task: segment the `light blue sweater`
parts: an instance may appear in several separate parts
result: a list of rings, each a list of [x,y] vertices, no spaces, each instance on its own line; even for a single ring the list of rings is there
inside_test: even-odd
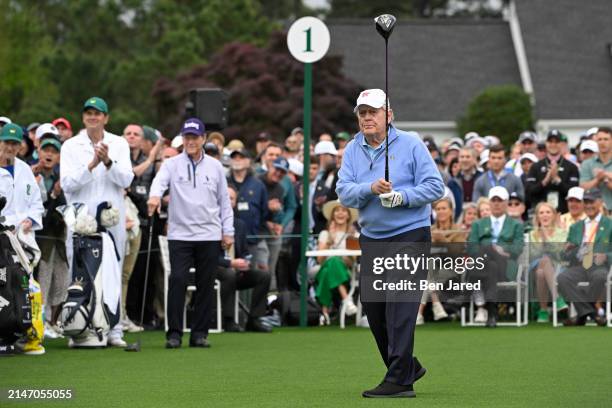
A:
[[[363,234],[370,238],[381,239],[404,233],[421,227],[430,226],[431,220],[431,203],[441,198],[444,194],[444,184],[436,165],[424,144],[416,132],[404,132],[391,126],[389,132],[389,175],[394,189],[403,195],[403,205],[395,208],[386,208],[382,206],[380,200],[371,190],[372,183],[384,177],[385,161],[384,147],[372,159],[364,146],[364,136],[360,131],[345,149],[336,189],[339,199],[344,206],[360,209],[359,223]]]

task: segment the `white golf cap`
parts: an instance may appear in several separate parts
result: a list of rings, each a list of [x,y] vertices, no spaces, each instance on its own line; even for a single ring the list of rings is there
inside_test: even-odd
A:
[[[53,124],[49,123],[44,123],[37,128],[35,133],[35,137],[38,141],[39,140],[45,135],[50,134],[59,137],[59,132],[57,128]]]
[[[495,197],[499,198],[505,201],[509,200],[509,194],[506,188],[501,186],[494,186],[489,190],[488,197],[489,201]]]
[[[365,105],[370,106],[377,109],[382,107],[385,105],[386,95],[384,91],[380,89],[369,89],[362,91],[357,99],[356,105],[353,112],[357,112],[359,105]]]
[[[571,197],[580,201],[583,201],[584,193],[584,189],[580,187],[576,186],[569,189],[567,195],[566,200],[569,200]]]
[[[580,145],[580,151],[582,152],[586,150],[590,150],[591,152],[598,153],[598,143],[592,140],[584,140]]]
[[[485,150],[483,150],[480,154],[480,158],[479,165],[481,166],[489,161],[489,150],[487,149]]]
[[[466,146],[469,147],[474,147],[472,146],[476,143],[481,143],[483,146],[488,147],[489,147],[488,142],[486,139],[479,136],[475,137],[473,137],[469,139],[466,143]]]
[[[598,132],[598,127],[593,127],[589,129],[586,132],[587,137],[590,137],[594,135]]]
[[[464,135],[464,139],[467,143],[470,139],[472,139],[476,137],[480,137],[480,136],[477,132],[471,131]]]
[[[7,117],[3,116],[0,116],[0,122],[5,123],[3,124],[8,124],[12,123],[11,119]]]
[[[183,139],[181,135],[177,135],[172,141],[171,143],[171,147],[177,149],[183,145]]]
[[[524,153],[524,154],[520,156],[519,161],[520,164],[524,159],[528,159],[529,160],[533,163],[537,163],[538,161],[537,156],[534,155],[536,154],[530,153]]]
[[[487,146],[491,147],[495,145],[500,144],[500,139],[496,136],[492,135],[488,135],[484,137]]]
[[[293,173],[299,177],[303,177],[303,167],[304,169],[303,163],[298,160],[294,158],[290,158],[289,160],[288,158],[289,167],[289,171]]]
[[[330,141],[321,141],[316,144],[314,150],[314,154],[317,155],[326,154],[330,154],[336,156],[338,152],[334,144]]]

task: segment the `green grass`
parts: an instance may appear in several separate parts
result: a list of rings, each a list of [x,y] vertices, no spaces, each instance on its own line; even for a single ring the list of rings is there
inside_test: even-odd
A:
[[[40,356],[20,356],[0,359],[0,388],[17,387],[54,387],[75,389],[75,400],[64,402],[8,404],[0,400],[0,406],[103,407],[350,407],[358,406],[471,407],[609,407],[612,393],[612,330],[594,327],[555,329],[534,324],[524,328],[461,328],[455,323],[427,324],[417,329],[415,353],[428,370],[427,375],[414,386],[418,397],[413,400],[368,400],[361,397],[362,390],[377,385],[385,372],[369,330],[356,328],[284,328],[267,335],[250,333],[210,335],[213,348],[165,350],[163,332],[148,332],[143,335],[143,350],[139,353],[127,353],[118,349],[94,350],[68,350],[65,340],[47,341],[47,354]],[[127,341],[133,341],[136,335],[128,335]]]

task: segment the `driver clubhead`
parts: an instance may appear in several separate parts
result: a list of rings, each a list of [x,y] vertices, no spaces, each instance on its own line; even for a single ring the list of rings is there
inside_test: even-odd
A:
[[[386,40],[389,38],[394,28],[395,24],[397,20],[393,15],[388,14],[384,14],[375,18],[374,20],[376,24],[376,29],[379,33]]]
[[[129,344],[125,347],[124,351],[129,352],[139,352],[141,351],[141,347],[139,339],[137,342]]]

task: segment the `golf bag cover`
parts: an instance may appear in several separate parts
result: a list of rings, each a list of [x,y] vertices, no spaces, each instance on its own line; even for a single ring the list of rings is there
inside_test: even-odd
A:
[[[0,226],[0,343],[7,344],[12,344],[16,339],[25,335],[32,325],[32,309],[29,288],[30,275],[28,265],[23,263],[23,259],[20,255],[21,249],[18,242],[12,233],[8,231],[6,227]]]
[[[90,346],[102,346],[106,344],[106,332],[118,321],[118,316],[109,312],[103,301],[102,284],[103,279],[102,262],[103,248],[102,237],[98,234],[84,236],[74,233],[73,242],[72,282],[68,289],[67,297],[62,307],[61,317],[64,333],[72,338],[74,342],[92,340],[92,342],[80,344],[85,347]]]

